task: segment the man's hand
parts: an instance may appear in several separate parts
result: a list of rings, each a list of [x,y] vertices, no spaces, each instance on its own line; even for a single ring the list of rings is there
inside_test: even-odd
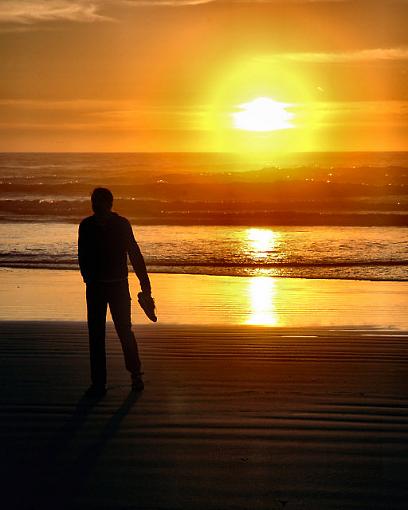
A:
[[[155,304],[154,300],[151,295],[149,291],[148,293],[144,291],[138,293],[138,302],[148,318],[153,322],[157,322],[157,317],[155,313]]]

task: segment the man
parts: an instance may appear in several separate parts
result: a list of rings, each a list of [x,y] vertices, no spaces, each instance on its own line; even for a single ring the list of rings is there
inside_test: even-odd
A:
[[[142,391],[144,387],[137,344],[132,330],[131,319],[131,300],[128,283],[127,254],[140,283],[142,292],[139,296],[140,304],[148,302],[154,307],[154,303],[151,297],[151,287],[144,260],[133,234],[131,225],[127,219],[111,211],[113,203],[113,194],[107,188],[96,188],[91,195],[93,215],[84,219],[79,226],[78,247],[78,257],[81,274],[86,284],[86,292],[91,372],[91,385],[87,392],[88,397],[100,397],[106,393],[106,368],[105,335],[107,304],[109,306],[114,324],[122,346],[126,368],[131,374],[132,387],[133,391]]]

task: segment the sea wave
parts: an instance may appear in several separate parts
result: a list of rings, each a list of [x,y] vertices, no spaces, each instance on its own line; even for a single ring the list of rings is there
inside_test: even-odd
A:
[[[307,278],[339,278],[407,281],[408,276],[408,227],[279,227],[267,228],[236,226],[145,226],[137,225],[134,232],[150,271],[155,272],[245,276],[255,276],[259,275]],[[66,269],[77,270],[77,248],[78,226],[71,223],[0,223],[0,267],[12,267]]]
[[[152,265],[159,267],[165,266],[184,267],[184,266],[199,267],[262,268],[287,267],[291,268],[336,267],[363,267],[388,266],[392,267],[403,266],[408,266],[408,260],[363,260],[341,261],[337,260],[327,261],[279,261],[253,262],[249,261],[239,262],[235,262],[223,260],[196,260],[192,261],[187,259],[183,260],[164,259],[160,260],[146,258],[146,263]],[[56,255],[42,256],[34,255],[26,253],[4,252],[0,254],[0,267],[14,267],[15,264],[46,264],[53,263],[58,268],[61,264],[68,265],[77,266],[77,258],[54,256]]]
[[[173,273],[227,276],[258,276],[291,277],[321,279],[334,279],[392,281],[408,281],[408,260],[358,260],[346,262],[337,261],[293,262],[245,262],[173,260],[150,260],[147,257],[146,262],[150,273]],[[79,270],[77,259],[69,257],[41,256],[34,256],[27,254],[3,253],[0,257],[0,267],[5,268],[67,270]],[[133,269],[129,267],[130,273]]]
[[[283,225],[322,225],[403,226],[408,224],[408,153],[310,153],[288,155],[284,158],[255,160],[224,154],[10,154],[0,153],[0,222],[76,222],[90,213],[90,191],[97,186],[108,186],[114,194],[116,210],[140,225],[243,225],[260,226]]]

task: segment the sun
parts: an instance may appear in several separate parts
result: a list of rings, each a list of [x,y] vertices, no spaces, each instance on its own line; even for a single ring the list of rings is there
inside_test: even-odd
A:
[[[295,126],[290,122],[293,118],[294,114],[286,110],[291,104],[279,102],[267,97],[259,97],[249,102],[237,105],[242,111],[236,112],[232,114],[234,127],[242,130],[263,132],[280,130],[293,128]]]

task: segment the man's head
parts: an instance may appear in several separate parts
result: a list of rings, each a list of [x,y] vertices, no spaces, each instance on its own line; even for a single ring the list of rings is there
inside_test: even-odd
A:
[[[106,188],[96,188],[92,193],[91,197],[92,207],[93,211],[97,214],[101,214],[109,212],[111,210],[113,203],[113,196],[110,190]]]

